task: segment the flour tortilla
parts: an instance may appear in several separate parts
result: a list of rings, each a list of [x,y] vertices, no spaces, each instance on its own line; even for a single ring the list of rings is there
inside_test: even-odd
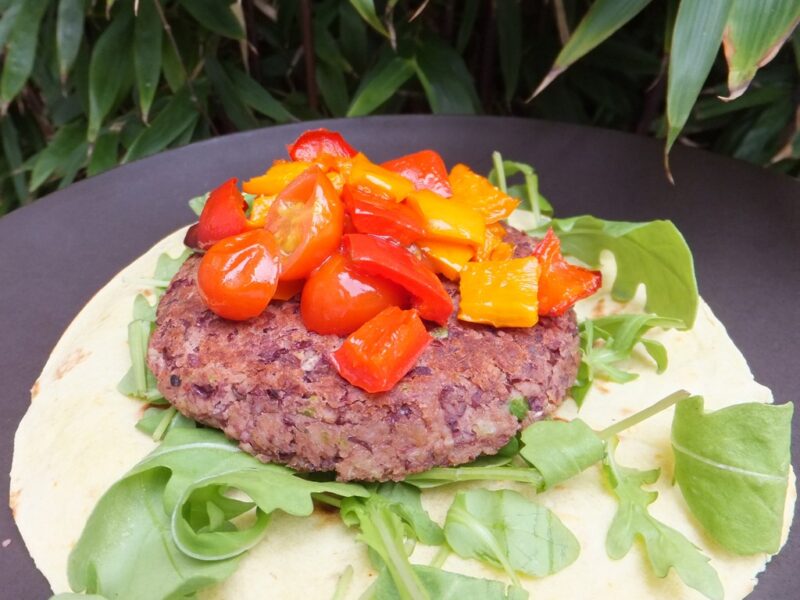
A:
[[[85,307],[62,336],[32,390],[30,407],[17,430],[11,476],[11,509],[30,553],[56,593],[68,591],[67,558],[94,506],[104,491],[156,446],[151,439],[133,427],[142,413],[142,403],[119,394],[115,386],[128,368],[127,326],[136,293],[152,294],[144,281],[152,276],[158,256],[165,251],[174,256],[182,251],[183,230],[173,233],[113,278]],[[622,366],[640,373],[638,380],[622,385],[598,381],[586,398],[579,417],[598,430],[681,388],[704,396],[707,411],[742,402],[773,402],[770,391],[754,381],[746,362],[708,306],[701,302],[696,324],[690,332],[656,331],[649,334],[668,348],[670,364],[665,374],[657,375],[650,360],[643,353]],[[376,577],[364,547],[335,515],[318,512],[304,519],[276,513],[263,541],[244,558],[238,571],[225,583],[199,594],[204,599],[330,598],[340,574],[351,564],[355,574],[347,598],[357,598]],[[536,496],[528,486],[510,486],[554,511],[582,543],[578,561],[559,573],[539,580],[521,577],[535,600],[588,597],[673,599],[703,597],[683,584],[674,572],[662,580],[652,575],[642,545],[637,543],[625,558],[615,561],[607,557],[603,543],[618,503],[604,486],[599,465],[554,489]],[[709,557],[724,586],[726,599],[741,598],[750,593],[770,556],[764,554],[742,557],[727,552],[707,536],[691,516],[677,486],[672,486],[673,459],[669,439],[672,409],[622,433],[617,458],[621,464],[642,469],[662,467],[662,475],[652,488],[660,492],[651,514],[683,533]],[[578,305],[579,317],[643,311],[644,289],[625,307],[611,300],[607,290],[614,277],[613,257],[603,256],[605,288],[595,297]],[[431,516],[441,524],[455,492],[478,484],[426,491],[422,499]],[[445,570],[506,581],[501,571],[451,555],[444,565]],[[788,533],[796,497],[794,473],[786,500],[784,542]],[[428,564],[437,550],[418,544],[411,562]],[[568,419],[578,415],[574,402],[567,400],[558,415]]]

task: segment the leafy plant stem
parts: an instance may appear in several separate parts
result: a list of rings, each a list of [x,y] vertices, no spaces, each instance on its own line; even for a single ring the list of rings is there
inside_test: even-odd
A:
[[[450,548],[446,545],[442,545],[430,563],[430,567],[441,568],[451,553]]]
[[[352,566],[348,565],[338,579],[332,600],[343,600],[346,596],[348,590],[352,581],[354,571]]]
[[[598,436],[606,442],[621,432],[665,410],[678,403],[678,402],[691,396],[689,392],[685,390],[679,390],[669,395],[650,406],[598,432]]]
[[[165,410],[159,423],[152,435],[152,439],[155,441],[160,441],[163,437],[177,411],[172,405],[169,408]]]
[[[532,210],[534,217],[534,221],[535,227],[538,227],[541,220],[541,212],[539,199],[538,182],[538,174],[529,175],[525,174],[525,179]]]
[[[507,193],[507,185],[506,180],[505,169],[502,156],[498,151],[493,151],[492,156],[493,163],[497,176],[498,182],[498,186],[503,193]],[[538,226],[538,220],[537,223]]]
[[[337,498],[331,495],[324,493],[316,493],[312,494],[312,498],[317,501],[330,506],[337,508],[341,508],[341,501]]]

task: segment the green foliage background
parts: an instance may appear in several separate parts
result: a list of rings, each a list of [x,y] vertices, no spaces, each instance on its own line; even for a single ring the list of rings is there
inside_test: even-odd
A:
[[[547,73],[564,42],[591,4],[588,0],[537,1],[421,0],[415,2],[347,0],[137,0],[0,0],[0,46],[4,54],[0,88],[0,138],[0,215],[81,178],[160,151],[216,135],[296,120],[401,112],[466,113],[515,115],[599,126],[665,137],[666,23],[675,16],[676,0],[650,3],[639,15],[564,73],[532,101],[525,101]],[[800,175],[800,35],[796,32],[773,61],[759,71],[748,92],[733,102],[722,102],[727,72],[721,51],[680,140],[796,176]]]

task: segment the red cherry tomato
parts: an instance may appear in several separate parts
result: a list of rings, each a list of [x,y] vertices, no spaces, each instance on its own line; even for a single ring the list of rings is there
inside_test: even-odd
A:
[[[280,266],[278,247],[272,235],[263,229],[258,229],[227,238],[213,245],[202,258],[197,275],[199,293],[209,309],[224,318],[234,320],[245,320],[259,315],[267,306],[274,294],[277,286]]]
[[[396,307],[389,307],[368,321],[348,337],[339,349],[332,354],[332,362],[341,376],[351,383],[370,393],[377,393],[390,390],[415,364],[420,356],[432,339],[426,330],[416,310],[402,310]]]
[[[366,233],[390,237],[405,245],[409,245],[426,235],[425,223],[421,215],[406,205],[379,197],[362,188],[350,186],[345,186],[342,195],[355,230],[361,233]]]
[[[360,234],[349,234],[343,237],[344,255],[351,260],[356,270],[366,274],[380,276],[403,287],[414,297],[413,304],[418,310],[421,317],[445,325],[453,310],[452,300],[437,276],[422,263],[419,259],[404,248],[388,240],[370,235]]]
[[[304,279],[331,254],[339,247],[343,229],[344,209],[341,200],[328,179],[318,167],[313,166],[292,181],[276,198],[271,206],[264,227],[274,235],[279,247],[281,259],[281,281]]]
[[[399,286],[385,279],[356,272],[347,259],[340,254],[334,254],[310,276],[303,290],[301,301],[301,314],[307,329],[322,334],[348,335],[389,306],[405,306],[408,301],[408,294]]]
[[[416,190],[426,189],[445,197],[452,197],[452,189],[448,177],[446,166],[440,155],[432,150],[422,150],[422,151],[384,162],[381,166],[397,173],[412,181]]]
[[[205,204],[197,224],[193,225],[187,232],[184,242],[188,247],[205,250],[224,238],[241,233],[248,230],[248,223],[245,216],[246,204],[236,185],[238,179],[232,178],[211,192]]]
[[[539,260],[541,273],[538,284],[538,311],[540,315],[553,316],[559,316],[563,314],[579,300],[588,297],[598,290],[602,284],[602,274],[598,271],[594,271],[569,263],[563,258],[560,248],[560,241],[556,236],[552,229],[548,229],[547,235],[534,247],[532,254]]]
[[[288,152],[292,160],[299,161],[313,162],[319,157],[324,155],[347,158],[355,156],[357,152],[349,145],[339,133],[324,129],[305,131],[292,144],[287,147]]]

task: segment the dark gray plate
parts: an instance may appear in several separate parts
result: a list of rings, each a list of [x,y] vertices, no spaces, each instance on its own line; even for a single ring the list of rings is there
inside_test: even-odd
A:
[[[800,347],[800,186],[796,181],[701,151],[677,148],[671,158],[677,185],[665,181],[659,142],[614,132],[528,120],[493,118],[406,116],[331,121],[314,124],[340,130],[355,147],[380,160],[427,147],[438,149],[449,165],[462,160],[481,172],[490,168],[490,151],[498,149],[507,157],[532,163],[540,174],[541,189],[562,217],[588,213],[607,219],[630,220],[672,219],[686,236],[694,252],[701,293],[721,319],[750,364],[757,380],[773,390],[779,403],[796,398]],[[0,399],[3,409],[0,419],[0,471],[9,473],[14,432],[28,404],[29,391],[61,333],[90,297],[121,269],[167,233],[193,219],[185,201],[232,176],[246,178],[261,173],[308,124],[299,124],[230,135],[155,156],[76,184],[0,219]],[[50,591],[29,556],[7,509],[0,516],[0,539],[11,542],[0,551],[4,598],[46,598]],[[800,528],[796,528],[787,547],[771,563],[752,598],[794,598],[800,585]],[[2,478],[1,497],[8,497],[8,478]],[[800,434],[796,420],[792,439],[797,450]]]

